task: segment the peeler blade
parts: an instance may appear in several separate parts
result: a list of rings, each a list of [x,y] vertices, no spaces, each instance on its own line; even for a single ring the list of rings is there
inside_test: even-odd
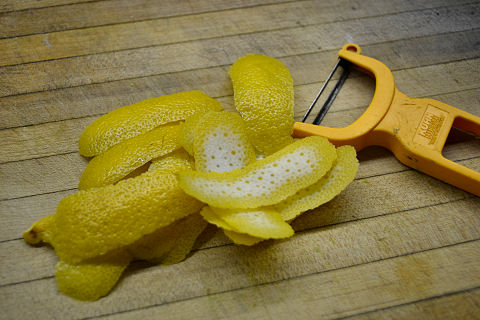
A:
[[[349,63],[345,59],[339,58],[326,80],[317,94],[312,103],[303,117],[301,122],[305,122],[307,118],[313,109],[326,87],[329,82],[335,73],[339,66],[342,67],[342,72],[335,86],[330,93],[328,97],[312,123],[316,125],[319,125],[325,116],[339,92],[350,72],[349,67]]]

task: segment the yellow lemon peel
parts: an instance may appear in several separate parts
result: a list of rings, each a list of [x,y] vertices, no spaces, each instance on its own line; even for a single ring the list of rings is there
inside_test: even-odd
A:
[[[263,238],[254,237],[249,235],[238,232],[235,228],[222,219],[213,211],[211,207],[205,206],[200,212],[203,218],[210,223],[222,229],[225,235],[232,240],[235,244],[239,244],[251,246],[264,240]]]
[[[78,187],[81,191],[94,187],[104,186],[115,183],[123,178],[136,169],[153,159],[169,153],[180,148],[177,137],[180,128],[178,124],[167,124],[154,129],[145,133],[123,141],[117,144],[91,160],[83,172]]]
[[[178,229],[178,237],[173,246],[171,250],[162,258],[161,263],[163,265],[169,265],[178,263],[184,260],[187,256],[192,250],[194,246],[196,241],[201,233],[206,229],[207,223],[199,214],[194,214],[187,217],[179,223]]]
[[[56,272],[55,274],[58,288],[64,294],[81,301],[94,301],[108,294],[115,285],[123,272],[128,266],[131,258],[123,252],[118,254],[98,257],[90,261],[78,264],[71,264],[63,261],[59,261],[56,266]]]
[[[26,242],[33,245],[38,244],[42,242],[48,243],[50,241],[51,233],[51,226],[54,221],[54,215],[48,215],[35,222],[30,228],[23,233],[23,237]]]
[[[163,227],[158,229],[153,232],[142,237],[130,245],[125,248],[131,255],[134,260],[144,260],[156,263],[160,263],[162,257],[164,257],[173,247],[178,238],[178,226],[183,219],[181,219]]]
[[[233,228],[233,231],[264,239],[279,239],[291,237],[294,233],[294,232],[290,225],[284,221],[279,213],[272,208],[265,207],[253,209],[225,209],[210,207],[210,208],[220,219]]]
[[[197,124],[204,115],[214,111],[208,111],[204,113],[198,112],[189,117],[182,123],[181,128],[178,139],[179,139],[179,142],[182,146],[190,155],[194,156],[194,134]]]
[[[211,172],[207,173],[195,171],[183,171],[178,174],[179,185],[188,194],[214,207],[225,208],[255,208],[274,204],[279,202],[319,180],[331,167],[336,157],[335,147],[324,137],[307,137],[285,147],[274,154],[253,163],[242,169],[221,173]]]
[[[293,142],[291,135],[293,131],[294,113],[293,107],[294,101],[293,81],[289,71],[282,62],[274,58],[258,54],[251,54],[237,60],[231,67],[229,73],[233,85],[235,106],[245,121],[250,139],[255,148],[262,154],[269,155]]]
[[[131,260],[147,260],[151,262],[166,265],[180,262],[186,258],[200,233],[205,229],[207,222],[198,214],[193,214],[145,236],[129,246],[105,255],[92,258],[77,264],[71,264],[61,260],[56,267],[56,278],[58,287],[61,292],[75,299],[85,301],[94,301],[107,294],[115,285]]]
[[[236,169],[242,168],[256,160],[255,150],[249,141],[243,119],[237,114],[230,112],[209,112],[197,117],[193,116],[185,121],[192,120],[188,123],[191,128],[184,128],[185,135],[188,135],[194,146],[195,162],[197,171],[206,172],[227,172]],[[204,207],[205,212],[203,216],[208,221],[229,232],[230,237],[235,242],[241,241],[242,243],[251,245],[259,242],[263,240],[262,238],[255,238],[251,236],[234,231],[235,227],[227,224],[224,220],[214,213],[213,208]],[[230,209],[224,209],[225,212]]]
[[[132,243],[145,235],[188,215],[199,211],[203,204],[185,193],[179,187],[174,174],[155,170],[131,179],[121,181],[117,184],[78,192],[63,199],[59,203],[55,217],[55,227],[52,231],[51,243],[60,259],[70,263],[77,263],[83,260],[107,253],[112,250]]]
[[[153,263],[170,264],[182,261],[188,254],[191,250],[196,240],[200,234],[205,228],[207,223],[197,212],[179,220],[165,227],[159,229],[152,233],[141,238],[131,245],[126,248],[135,260],[147,260]]]
[[[160,170],[174,173],[180,171],[188,169],[194,169],[194,159],[183,149],[179,149],[175,151],[164,156],[152,159],[151,164],[148,169],[150,171],[156,170]]]
[[[223,111],[225,112],[212,112],[204,114],[197,122],[194,131],[194,147],[195,167],[197,171],[208,172],[227,172],[238,168],[242,168],[256,160],[256,155],[253,147],[250,143],[247,136],[244,122],[240,116],[236,113]]]
[[[88,126],[81,135],[79,142],[79,150],[81,155],[88,157],[98,155],[114,145],[124,140],[149,131],[160,125],[185,119],[197,112],[204,112],[209,110],[220,111],[222,108],[219,102],[200,91],[188,91],[149,99],[130,105],[121,107],[101,117]]]
[[[264,239],[256,237],[251,236],[249,235],[236,232],[227,230],[228,229],[224,229],[223,231],[225,235],[233,241],[233,243],[241,245],[252,246],[264,240]]]
[[[80,180],[79,189],[84,189],[61,200],[55,213],[34,223],[22,236],[29,244],[50,243],[54,248],[60,260],[56,267],[56,278],[60,292],[79,300],[92,301],[106,295],[115,285],[132,260],[147,260],[153,263],[172,264],[184,260],[209,222],[219,227],[234,243],[251,246],[265,239],[280,239],[292,236],[295,232],[287,222],[305,211],[316,207],[330,200],[344,189],[354,178],[359,166],[354,148],[346,145],[337,149],[324,138],[316,137],[293,139],[293,81],[287,68],[279,61],[270,57],[254,54],[238,59],[230,69],[236,107],[241,115],[222,111],[221,104],[199,91],[184,92],[147,100],[115,110],[93,122],[82,134],[79,141],[80,153],[85,156],[98,156],[91,160]],[[266,158],[256,161],[255,149]]]
[[[331,200],[349,185],[353,180],[358,169],[359,164],[356,155],[355,149],[351,146],[342,146],[336,149],[337,155],[336,161],[329,172],[317,182],[299,191],[294,195],[275,205],[275,207],[280,213],[284,220],[292,220],[300,214],[308,210],[313,209]]]
[[[216,225],[216,226],[225,230],[234,231],[236,231],[234,227],[231,226],[217,215],[212,209],[210,206],[204,206],[200,212],[201,216],[207,221],[212,224]]]

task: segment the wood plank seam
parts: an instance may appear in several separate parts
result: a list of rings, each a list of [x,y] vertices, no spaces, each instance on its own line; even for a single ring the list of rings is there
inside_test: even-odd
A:
[[[80,4],[86,3],[90,3],[106,1],[107,0],[82,0],[84,1],[80,1],[72,3],[56,5],[49,5],[41,7],[35,7],[6,11],[0,11],[0,15],[7,14],[16,13],[25,11],[29,11],[41,9],[47,9],[57,7],[62,7]]]
[[[190,72],[198,70],[208,70],[212,68],[223,68],[228,66],[231,64],[218,64],[210,67],[192,68],[167,72],[155,73],[146,75],[129,77],[124,77],[111,80],[101,81],[97,81],[89,83],[83,83],[76,85],[69,85],[41,90],[31,90],[27,92],[15,93],[4,95],[2,97],[7,97],[20,96],[26,94],[31,94],[35,93],[53,91],[61,89],[65,89],[78,87],[98,84],[105,83],[109,83],[122,80],[125,81],[137,79],[153,77],[165,74],[171,74],[175,75],[181,72]],[[336,52],[336,50],[316,50],[314,51],[292,54],[274,56],[279,59],[285,59],[296,56],[301,56],[313,54],[326,54]],[[409,40],[414,38],[409,38],[407,39],[397,39],[393,41],[382,41],[365,45],[367,47],[391,43],[393,42]],[[458,59],[459,62],[475,58],[464,59]],[[419,38],[429,38],[428,35]],[[465,30],[455,32],[453,33],[462,32],[466,32]],[[402,69],[395,69],[396,72]],[[451,62],[458,62],[454,60],[453,60]],[[452,34],[450,33],[444,33],[447,34]]]
[[[103,53],[112,53],[139,49],[159,47],[169,45],[192,42],[202,40],[207,40],[227,38],[233,35],[222,35],[210,37],[201,37],[178,41],[159,44],[140,46],[134,46],[122,49],[98,51],[93,53],[81,54],[49,59],[41,59],[22,63],[6,64],[0,66],[0,68],[8,66],[12,67],[22,65],[39,62],[61,60],[70,58],[91,56]],[[247,32],[249,31],[236,33],[235,36],[242,35],[249,35],[293,29],[301,29],[307,27],[318,26],[339,23],[345,20],[343,19],[339,19],[318,23],[304,23],[300,28],[296,25],[274,28],[266,28],[262,30]],[[374,15],[369,15],[355,18],[351,18],[347,21],[358,21],[366,19],[372,19],[412,12],[427,11],[433,11],[437,9],[443,9],[454,6],[460,7],[475,4],[471,2],[459,5],[442,6],[427,8],[420,10],[409,10],[399,11],[390,14]],[[102,25],[100,26],[93,26],[82,28],[26,35],[16,36],[13,38],[23,38],[42,34],[46,35],[64,32],[70,32],[76,30],[85,30],[111,26],[109,25]],[[239,10],[253,8],[261,6],[268,6],[272,7],[291,3],[295,3],[298,1],[289,1],[276,4],[268,4],[243,7],[239,8],[229,9],[227,10]],[[180,16],[152,19],[148,19],[140,21],[132,21],[116,24],[113,25],[123,25],[142,22],[145,21],[152,21],[164,19],[169,19],[183,16],[179,15]],[[204,12],[196,14],[185,15],[187,16],[191,16],[215,13],[224,11],[226,10],[220,10],[218,11]],[[0,42],[5,39],[5,40],[10,38],[0,38]],[[313,1],[311,0],[300,0],[303,1]]]
[[[25,159],[21,160],[16,160],[4,162],[0,162],[0,165],[3,164],[19,162],[23,161],[40,159],[52,157],[64,155],[66,155],[78,153],[78,150],[74,150],[76,151],[71,151],[60,153],[48,155],[42,156],[41,157]]]
[[[474,195],[465,194],[465,197],[447,201],[437,203],[428,205],[415,207],[402,210],[399,210],[381,214],[372,216],[358,218],[354,220],[347,220],[339,222],[333,223],[328,223],[318,227],[306,228],[300,228],[295,230],[296,233],[308,232],[309,231],[320,230],[323,228],[346,224],[369,219],[374,218],[382,217],[405,212],[422,209],[432,208],[438,206],[449,204],[474,198]],[[10,239],[0,240],[0,244],[2,243],[14,241],[23,241],[23,237],[19,237]],[[194,252],[214,247],[207,247],[193,250],[191,251]],[[219,247],[227,245],[227,244],[223,245],[215,246],[215,247]],[[358,178],[356,180],[367,179],[365,178]],[[375,175],[376,178],[381,175]],[[57,191],[60,192],[65,192],[63,191]],[[50,192],[53,193],[58,193],[56,192]],[[6,200],[0,200],[3,201],[8,201]],[[74,188],[70,190],[75,190]]]
[[[407,212],[417,210],[432,208],[450,203],[453,203],[475,198],[472,196],[466,196],[465,198],[459,199],[452,201],[448,201],[431,205],[423,206],[402,210],[395,211],[369,217],[359,218],[358,219],[328,224],[317,227],[301,229],[296,231],[297,234],[300,234],[308,232],[316,231],[320,232],[324,229],[330,228],[334,226],[345,225],[353,224],[359,221],[365,221],[373,219],[387,217],[395,214]],[[218,249],[216,248],[236,246],[234,243],[228,243],[224,244],[208,247],[200,248],[192,250],[190,254],[194,254],[197,252]],[[16,282],[8,283],[0,285],[0,289],[4,287],[11,286],[22,283],[29,282],[38,281],[51,278],[55,276],[46,276],[39,278]],[[416,251],[412,254],[431,250],[438,249],[445,247],[444,245],[440,247],[427,249],[426,250]],[[373,262],[378,261],[386,260],[397,257],[409,255],[410,254],[403,254],[401,255],[384,259],[378,259]],[[476,239],[468,240],[455,244],[460,244],[480,240],[480,238]],[[323,272],[337,270],[350,267],[352,266],[349,266],[325,271]],[[361,265],[367,263],[360,263],[353,266]],[[447,246],[456,245],[454,244],[449,244]],[[288,279],[279,280],[279,281],[289,280]],[[23,241],[23,239],[19,239],[18,241]]]
[[[11,78],[12,84],[8,86],[5,82],[3,96],[17,94],[21,92],[25,92],[40,91],[44,90],[45,86],[51,88],[60,87],[60,86],[64,87],[68,86],[69,83],[64,76],[59,77],[60,71],[61,68],[65,67],[64,62],[55,68],[53,68],[52,72],[48,72],[49,75],[57,78],[55,82],[42,83],[44,86],[36,84],[37,82],[35,81],[30,84],[31,88],[26,87],[26,85],[20,84],[15,78]],[[454,31],[463,30],[468,27],[462,21],[461,17],[468,18],[469,21],[472,21],[470,12],[470,8],[462,10],[461,16],[457,11],[453,11],[452,18],[456,23],[451,22],[454,26]],[[80,77],[74,81],[75,85],[89,83],[100,82],[98,78],[97,80],[91,79],[85,79],[84,77]],[[138,72],[133,70],[134,69],[129,69],[125,76],[121,76],[121,78],[131,78],[134,76],[139,76]],[[26,72],[30,72],[32,68],[28,67],[21,70],[12,70],[12,73],[17,72],[22,75],[22,71]],[[108,76],[102,73],[102,74],[99,78],[104,80],[108,79],[112,79],[112,76]],[[145,71],[144,69],[143,75],[149,75],[154,73],[158,73],[158,71]],[[110,56],[109,55],[105,56],[99,56],[100,62],[101,63]],[[371,39],[366,42],[375,42],[378,40],[373,40],[372,36],[368,36],[367,39]],[[75,60],[75,63],[83,64],[85,59],[80,59],[80,61]],[[39,69],[48,67],[50,64],[46,65],[39,65]],[[445,25],[446,30],[449,30],[448,24],[443,23],[440,25]],[[434,18],[434,14],[429,14],[428,18],[432,19]],[[399,20],[405,16],[400,16],[395,20]],[[384,40],[391,40],[387,35]],[[404,31],[402,37],[406,37],[407,36]],[[432,30],[431,30],[426,33],[431,34]],[[120,77],[117,74],[116,78]],[[142,52],[136,52],[140,54]],[[154,54],[152,53],[146,53],[149,54]],[[172,71],[177,71],[175,70],[169,70]],[[202,43],[198,43],[199,45]],[[418,33],[421,34],[422,32]],[[29,70],[22,70],[27,69]]]
[[[60,87],[50,88],[42,90],[33,90],[25,92],[3,95],[0,98],[14,97],[36,93],[47,92],[93,85],[108,83],[113,83],[119,81],[133,80],[137,79],[148,78],[168,74],[175,75],[184,72],[189,72],[203,70],[207,70],[215,68],[223,68],[228,67],[232,64],[221,64],[207,67],[193,68],[161,73],[155,73],[146,75],[120,78],[112,80],[100,81],[79,84],[77,85],[69,85]],[[442,65],[478,59],[480,56],[469,58],[461,58],[440,63],[426,64],[419,66],[407,68],[401,68],[391,69],[391,71],[400,71],[412,69],[419,67],[439,66]],[[318,50],[320,51],[303,52],[305,53],[277,56],[273,57],[277,59],[285,59],[298,56],[334,52],[339,50]],[[402,38],[391,41],[384,41],[368,44],[363,48],[368,48],[369,46],[393,43],[399,41],[411,39],[420,39],[425,37]],[[465,32],[465,30],[444,34],[451,34],[461,32]],[[0,72],[2,68],[8,68],[11,66],[6,66],[4,67],[0,67]],[[26,64],[40,63],[42,62],[33,62]],[[470,31],[480,29],[471,29]],[[69,57],[64,59],[70,59]],[[204,39],[199,41],[206,40]]]
[[[59,190],[48,192],[40,193],[32,195],[18,197],[6,199],[1,199],[0,202],[12,200],[16,200],[23,199],[35,196],[38,196],[52,194],[64,192],[70,191],[77,190],[77,188],[69,188],[67,189]]]
[[[64,121],[83,119],[91,117],[98,117],[102,116],[106,114],[104,111],[100,113],[91,114],[83,116],[62,119],[23,125],[0,128],[0,131],[11,129],[26,128],[44,124],[66,122]],[[462,89],[453,91],[443,92],[437,94],[431,95],[419,95],[415,98],[431,98],[440,95],[445,95],[466,92],[474,90],[480,89],[480,86],[475,88]],[[324,82],[305,82],[305,83],[294,85],[294,88],[299,88],[314,85],[320,85]],[[233,95],[222,95],[220,96],[211,96],[212,98],[217,99],[222,99],[233,98]],[[368,105],[364,105],[353,108],[347,110],[367,109]],[[303,109],[298,109],[296,113],[300,113],[297,118],[301,117],[308,106]],[[334,110],[328,112],[331,114],[347,111],[345,108],[341,110]],[[358,75],[351,75],[348,79],[357,79],[363,77]],[[398,71],[403,71],[411,69],[416,69],[417,67],[409,68],[394,70],[391,70],[395,72]],[[115,80],[111,82],[122,81],[123,80]],[[335,80],[336,76],[331,79]],[[80,86],[86,86],[85,84]],[[31,93],[25,93],[26,95]],[[57,90],[62,90],[60,89],[54,89]],[[466,59],[462,61],[469,60]]]
[[[0,290],[5,287],[8,287],[23,284],[27,283],[40,281],[55,278],[55,275],[50,275],[52,276],[46,276],[39,278],[26,280],[17,282],[4,284],[0,285]]]
[[[56,31],[46,32],[42,32],[26,34],[4,37],[0,37],[0,40],[20,37],[26,36],[39,35],[65,31],[80,30],[98,27],[111,26],[136,23],[141,22],[158,20],[163,19],[181,17],[185,17],[203,14],[214,13],[233,10],[238,10],[248,8],[255,8],[265,6],[281,5],[285,3],[297,3],[312,0],[290,0],[279,3],[271,3],[261,4],[249,5],[242,7],[227,8],[223,9],[215,10],[208,10],[194,13],[186,14],[181,14],[156,18],[149,18],[129,21],[127,22],[123,22],[104,24],[99,24],[94,26],[80,27],[70,29],[68,28]],[[91,1],[94,2],[101,2],[106,0],[100,0],[98,1]],[[472,4],[471,2],[467,4]]]
[[[76,190],[76,188],[69,188],[65,189],[47,192],[18,197],[6,198],[0,199],[0,202],[27,198],[35,196],[58,193],[68,191]],[[376,174],[368,175],[364,177],[356,178],[355,181],[360,180],[377,177],[384,176],[406,172],[410,171],[414,172],[416,170],[406,167],[401,170],[393,171],[381,174]],[[476,156],[472,157],[464,158],[459,158],[453,161],[459,163],[480,158],[480,156]],[[19,162],[32,160],[58,156],[56,155],[47,156],[33,159],[22,160],[18,161],[12,161],[15,162]],[[65,154],[72,154],[77,152],[75,151],[67,153]]]
[[[70,155],[78,153],[78,151],[75,146],[72,145],[72,151],[58,152],[57,153],[35,156],[28,158],[23,158],[19,160],[6,160],[0,161],[0,165],[6,164],[17,163],[21,163],[21,162],[47,158],[65,155]],[[353,110],[357,110],[366,109],[367,106],[360,107],[354,108],[347,110],[341,110],[333,111],[329,114],[334,114],[347,112]],[[70,121],[74,119],[66,119],[68,120],[51,121],[44,124],[52,123],[56,123]],[[0,131],[5,130],[15,130],[15,128],[8,128],[0,130]],[[446,93],[440,93],[443,94],[447,94],[456,93],[458,92],[450,92]],[[84,119],[89,117],[80,117],[75,119]],[[31,127],[38,126],[36,125],[26,126],[27,127]],[[470,160],[466,158],[463,158],[459,160]],[[297,115],[296,119],[300,117]],[[38,124],[39,126],[43,124]],[[22,126],[18,128],[23,128]],[[5,199],[0,199],[3,200]]]
[[[139,77],[134,77],[101,82],[62,87],[45,90],[22,93],[4,96],[0,98],[14,97],[39,93],[89,86],[93,86],[97,84],[112,83],[128,80],[132,80],[153,77],[163,75],[163,73]],[[12,129],[30,127],[43,124],[56,123],[72,120],[85,119],[85,118],[101,116],[107,114],[103,111],[102,113],[90,114],[84,116],[67,118],[63,119],[24,125],[0,128],[0,131]],[[435,64],[424,64],[413,67],[403,68],[392,68],[391,71],[395,73],[396,72],[412,70],[433,66],[438,66],[467,61],[472,61],[480,58],[480,56],[473,58],[464,58],[446,61],[446,62]],[[479,89],[480,87],[476,87],[474,88],[470,88],[451,91],[447,91],[434,94],[436,95],[418,95],[417,98],[429,98],[433,96],[459,93]],[[206,68],[198,68],[166,73],[169,74],[176,74],[201,70],[206,70],[216,68],[224,68],[230,65],[219,65]],[[320,85],[324,82],[307,82],[294,85],[294,88],[300,88],[306,86],[318,84]],[[234,95],[224,95],[220,96],[211,96],[215,99],[224,99],[232,97]],[[357,79],[363,77],[363,75],[358,75],[352,74],[348,79]],[[276,57],[280,59],[293,57],[293,55],[287,55],[289,56]],[[300,54],[295,56],[314,54],[315,52]],[[339,111],[332,110],[332,113],[346,110],[337,110]],[[300,112],[304,109],[301,109],[297,112]],[[37,158],[28,158],[32,160]],[[336,75],[333,80],[337,77]]]
[[[73,58],[93,56],[97,55],[135,50],[149,48],[162,47],[171,45],[196,42],[197,41],[202,41],[228,38],[234,36],[250,35],[289,30],[300,30],[306,27],[312,27],[340,23],[346,20],[339,19],[320,23],[306,23],[299,27],[295,25],[284,27],[264,29],[259,31],[241,32],[234,35],[228,35],[208,37],[204,37],[174,42],[169,42],[161,44],[132,47],[123,49],[109,50],[87,54],[73,55],[66,57],[38,60],[29,62],[14,64],[9,64],[0,66],[0,70],[6,67],[12,67],[47,61],[58,61]],[[379,18],[404,14],[432,11],[456,7],[460,8],[474,5],[479,2],[470,2],[458,5],[441,6],[419,10],[409,10],[399,11],[390,14],[374,15],[348,19],[348,21],[358,21]],[[115,25],[130,24],[138,22],[160,20],[158,19],[144,19],[146,20],[134,21],[130,21],[125,23],[121,23],[108,25],[103,25],[49,32],[7,37],[0,37],[0,41],[6,39],[26,37],[36,35],[45,35],[67,31],[90,29]],[[220,12],[228,10],[238,10],[263,6],[275,6],[282,5],[286,3],[295,3],[301,1],[312,1],[310,0],[301,0],[297,1],[293,0],[275,4],[264,4],[244,7],[231,9],[224,9],[216,11],[210,11],[187,15],[186,16],[197,15]],[[475,30],[478,28],[473,28],[469,30]],[[174,16],[176,17],[180,17],[184,15]],[[439,33],[436,35],[440,35],[443,33]],[[410,39],[414,39],[417,37],[413,37]],[[169,19],[174,17],[168,17]],[[463,31],[455,31],[459,32]]]
[[[382,261],[391,260],[403,257],[420,254],[426,252],[440,250],[444,248],[453,247],[464,244],[471,243],[475,242],[480,240],[480,239],[469,240],[443,246],[414,252],[371,261],[338,268],[334,269],[315,272],[309,274],[296,276],[285,279],[278,280],[255,284],[255,285],[241,287],[230,290],[221,291],[208,294],[193,296],[186,299],[161,303],[138,308],[134,308],[127,310],[123,310],[119,312],[109,313],[91,317],[81,318],[84,320],[98,319],[109,315],[125,313],[157,307],[170,304],[173,304],[185,301],[194,300],[202,297],[219,295],[227,292],[231,292],[273,284],[289,280],[305,278],[316,275],[335,271],[344,269],[377,263]],[[473,287],[468,289],[473,291]]]

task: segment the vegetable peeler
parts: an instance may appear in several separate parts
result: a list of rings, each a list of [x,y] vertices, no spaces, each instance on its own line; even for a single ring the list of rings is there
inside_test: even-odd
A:
[[[452,185],[480,197],[480,173],[445,158],[441,153],[448,135],[452,127],[468,132],[476,136],[480,136],[480,117],[468,113],[436,100],[430,99],[411,98],[399,91],[395,86],[393,74],[387,66],[378,60],[362,55],[360,47],[356,44],[348,43],[339,51],[339,59],[331,73],[302,120],[294,124],[294,137],[304,137],[314,135],[327,137],[335,146],[352,145],[358,151],[368,146],[381,146],[391,150],[398,160],[408,166]],[[366,110],[355,122],[344,128],[331,128],[318,125],[335,98],[348,75],[348,70],[350,66],[373,77],[376,82],[375,92],[370,104]],[[312,124],[304,122],[335,71],[340,65],[343,69],[343,73]]]

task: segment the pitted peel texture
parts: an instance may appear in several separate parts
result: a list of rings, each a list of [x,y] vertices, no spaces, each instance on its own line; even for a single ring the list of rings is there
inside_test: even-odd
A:
[[[112,250],[131,244],[145,235],[154,231],[188,215],[199,211],[204,204],[189,196],[179,187],[174,174],[156,170],[147,172],[137,177],[121,181],[115,185],[111,185],[80,191],[61,200],[57,208],[54,227],[50,242],[61,260],[71,263],[77,263],[83,260],[107,253]]]
[[[81,176],[78,188],[84,190],[94,187],[104,186],[115,183],[123,178],[136,169],[153,159],[165,155],[181,148],[177,138],[180,128],[179,124],[168,124],[156,128],[148,132],[123,141],[115,145],[101,154],[91,159]]]
[[[323,177],[315,183],[303,189],[281,202],[275,205],[275,207],[284,219],[288,221],[293,219],[302,213],[308,210],[313,209],[331,200],[349,185],[353,180],[358,169],[359,164],[356,155],[355,149],[351,146],[342,146],[336,149],[337,157],[332,169]]]
[[[335,147],[324,137],[308,137],[294,143],[263,159],[259,160],[244,168],[222,173],[211,172],[207,173],[195,171],[183,171],[178,174],[178,180],[181,187],[185,192],[200,200],[214,207],[225,208],[255,208],[274,204],[279,202],[319,180],[331,167],[336,157]]]
[[[238,168],[242,168],[256,160],[256,156],[255,151],[248,138],[244,122],[237,113],[225,112],[214,112],[206,113],[198,120],[194,129],[194,148],[195,166],[197,171],[206,172],[228,172]]]
[[[280,61],[274,58],[259,54],[251,54],[237,60],[231,67],[229,73],[233,85],[235,104],[236,108],[246,123],[248,134],[253,145],[261,154],[268,155],[273,153],[293,142],[292,137],[294,117],[294,99],[293,80],[287,67]]]
[[[87,127],[82,134],[79,140],[79,148],[80,154],[87,157],[91,157],[100,154],[114,145],[122,141],[147,132],[158,126],[168,123],[183,120],[197,112],[203,112],[211,110],[218,111],[223,110],[219,102],[200,91],[188,91],[162,96],[141,101],[132,105],[124,106],[114,110],[102,116]]]

